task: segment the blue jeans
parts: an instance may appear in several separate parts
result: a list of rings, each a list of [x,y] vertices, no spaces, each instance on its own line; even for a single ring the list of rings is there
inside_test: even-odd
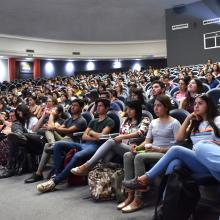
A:
[[[171,173],[174,166],[182,164],[183,165],[190,169],[192,173],[208,174],[212,175],[209,169],[210,167],[205,164],[201,163],[197,157],[197,155],[195,151],[179,146],[172,146],[162,158],[147,172],[145,174],[148,178],[150,180],[154,179],[157,176],[162,173],[166,171],[166,173]],[[209,146],[204,147],[208,149]],[[203,155],[205,158],[205,151]],[[219,151],[220,153],[220,149],[219,147]],[[220,164],[220,159],[219,162]]]
[[[67,177],[70,172],[70,170],[79,164],[80,162],[90,158],[96,151],[98,149],[98,145],[97,144],[88,142],[86,143],[69,142],[63,141],[59,141],[54,144],[53,152],[54,154],[54,168],[56,176],[54,179],[55,184],[57,184],[62,181]],[[63,152],[67,152],[73,148],[75,148],[77,151],[69,162],[63,170],[60,169],[62,169],[63,157],[62,158]]]
[[[200,163],[207,167],[210,173],[219,181],[220,181],[220,146],[213,143],[209,141],[201,141],[195,145],[194,148],[196,157]]]

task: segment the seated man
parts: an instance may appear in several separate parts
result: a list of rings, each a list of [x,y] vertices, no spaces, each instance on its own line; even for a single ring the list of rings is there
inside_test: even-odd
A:
[[[63,140],[71,142],[72,141],[79,141],[76,139],[74,139],[73,134],[75,132],[80,132],[85,130],[87,126],[87,122],[86,121],[81,115],[82,110],[84,106],[84,105],[83,101],[79,99],[75,99],[72,103],[70,108],[72,116],[71,118],[65,120],[65,122],[61,125],[58,124],[60,123],[53,123],[55,122],[53,114],[50,115],[51,122],[49,119],[47,129],[49,129],[45,132],[48,142],[49,143],[45,144],[43,153],[37,170],[32,176],[25,180],[25,183],[31,183],[43,180],[43,172],[44,168],[50,157],[50,154],[46,151],[44,150],[48,150],[48,145],[50,144],[54,144],[55,141]],[[64,135],[64,137],[62,136],[60,135]]]
[[[110,106],[109,110],[116,111],[121,111],[121,110],[118,104],[113,102],[111,99],[111,93],[109,91],[105,91],[100,93],[100,98],[102,98],[110,100]]]
[[[89,123],[88,127],[84,133],[83,132],[82,140],[86,142],[82,143],[61,141],[54,144],[54,149],[53,147],[54,155],[54,163],[55,177],[46,182],[37,185],[38,192],[45,192],[53,190],[57,184],[64,180],[69,174],[71,169],[77,166],[81,162],[83,162],[91,157],[96,151],[101,144],[100,138],[101,136],[109,133],[114,126],[114,121],[107,116],[107,112],[110,106],[110,101],[105,99],[100,99],[96,101],[97,108],[98,118],[93,120]],[[67,152],[74,147],[77,151],[74,155],[66,167],[62,171],[62,156],[63,152]]]
[[[158,95],[162,95],[165,94],[165,84],[162,82],[157,80],[152,82],[152,88],[151,93],[153,97],[154,98],[149,99],[147,102],[146,106],[146,110],[150,112],[153,116],[155,119],[156,117],[156,116],[153,109],[154,107],[154,103],[155,99]],[[172,97],[170,97],[171,105],[172,105],[171,109],[174,109],[179,107],[177,106],[176,105],[176,104]]]

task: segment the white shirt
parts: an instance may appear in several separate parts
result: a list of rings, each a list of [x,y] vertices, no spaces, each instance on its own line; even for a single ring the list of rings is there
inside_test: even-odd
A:
[[[34,126],[35,126],[38,121],[37,117],[34,117],[34,116],[30,118],[28,126],[27,127],[27,123],[25,123],[25,127],[29,133],[30,133],[34,132],[32,130]]]
[[[190,136],[193,143],[193,145],[199,142],[199,141],[208,140],[220,141],[220,138],[216,137],[214,133],[213,128],[209,125],[208,121],[204,121],[202,122],[201,122],[198,129],[200,131],[191,133],[191,136]],[[217,116],[214,120],[214,122],[218,129],[220,130],[220,116]]]

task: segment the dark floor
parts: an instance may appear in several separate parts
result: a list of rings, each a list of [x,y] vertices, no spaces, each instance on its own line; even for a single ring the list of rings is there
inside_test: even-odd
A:
[[[80,187],[66,187],[66,183],[58,186],[56,191],[43,194],[39,194],[36,189],[37,183],[31,184],[24,184],[23,181],[28,175],[23,175],[0,180],[0,220],[67,220],[71,219],[76,220],[138,220],[151,220],[152,218],[154,208],[152,202],[143,209],[139,211],[129,214],[124,214],[120,211],[116,210],[117,203],[113,201],[97,203],[88,198],[89,194],[88,186]],[[196,220],[219,220],[218,216],[207,208],[201,207]]]

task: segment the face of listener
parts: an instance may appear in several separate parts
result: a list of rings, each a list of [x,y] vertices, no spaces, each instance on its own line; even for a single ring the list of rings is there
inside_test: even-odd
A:
[[[79,104],[77,102],[73,102],[71,106],[71,113],[73,114],[77,114],[81,112],[81,108]]]
[[[154,113],[155,113],[157,117],[159,117],[167,115],[167,108],[165,108],[165,107],[162,103],[157,100],[154,102]]]
[[[53,107],[53,103],[52,99],[50,99],[48,98],[47,102],[47,106],[48,108]]]
[[[98,102],[97,105],[97,112],[99,115],[103,115],[107,113],[107,110],[102,102]]]
[[[199,98],[196,98],[194,105],[194,111],[197,115],[204,116],[207,114],[208,107],[206,102],[202,99],[198,97]]]
[[[186,89],[186,85],[184,81],[185,80],[179,80],[179,88],[181,91],[185,91]]]
[[[127,108],[127,115],[129,119],[132,119],[136,118],[136,113],[135,109],[128,107]]]
[[[208,82],[212,81],[213,76],[212,75],[211,73],[207,73],[206,76],[206,78]]]
[[[35,101],[31,98],[29,98],[28,101],[29,106],[31,106],[35,104]]]
[[[189,92],[193,92],[196,93],[197,91],[197,85],[195,80],[194,79],[190,81],[188,85],[188,90]]]
[[[152,95],[155,96],[159,95],[163,93],[163,89],[161,88],[159,84],[156,83],[152,85]]]
[[[9,121],[12,122],[16,120],[15,112],[10,112],[9,115]]]

